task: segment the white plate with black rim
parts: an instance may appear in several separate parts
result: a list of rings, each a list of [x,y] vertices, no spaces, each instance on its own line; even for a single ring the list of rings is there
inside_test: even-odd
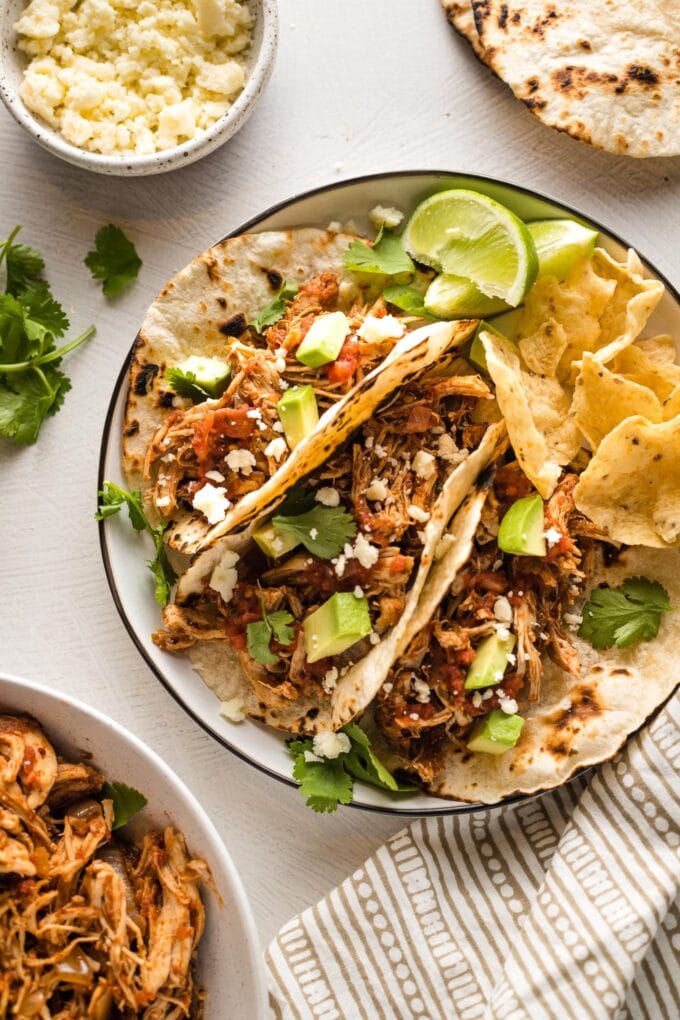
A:
[[[159,614],[145,562],[147,555],[123,514],[101,523],[100,540],[105,569],[113,597],[126,628],[146,662],[173,697],[206,731],[229,750],[272,777],[293,786],[292,761],[285,747],[285,734],[249,720],[236,725],[220,717],[217,698],[193,670],[187,657],[171,655],[154,646],[150,635],[159,625]],[[408,171],[362,177],[316,189],[274,206],[236,229],[229,237],[248,232],[307,226],[325,227],[332,221],[354,221],[360,231],[369,231],[368,213],[375,205],[394,206],[409,213],[418,203],[436,191],[454,187],[470,188],[494,198],[525,220],[573,217],[601,231],[598,243],[616,258],[622,259],[629,244],[604,227],[573,209],[530,190],[488,178],[441,171]],[[370,810],[409,815],[458,813],[474,810],[476,805],[441,800],[422,793],[394,798],[384,791],[356,782],[352,806]],[[127,360],[117,379],[104,426],[100,457],[98,489],[105,479],[125,485],[121,470],[121,436],[127,390]],[[640,252],[648,274],[662,280],[666,290],[648,325],[650,333],[680,334],[680,295]]]

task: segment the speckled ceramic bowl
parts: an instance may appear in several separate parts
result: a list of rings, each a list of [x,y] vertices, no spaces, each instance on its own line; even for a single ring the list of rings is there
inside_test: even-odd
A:
[[[77,759],[90,754],[94,765],[109,778],[134,786],[148,797],[148,805],[126,828],[125,833],[136,840],[150,829],[160,829],[172,823],[185,835],[189,849],[209,864],[218,895],[205,895],[206,927],[198,952],[198,978],[207,994],[204,1020],[262,1020],[266,1008],[264,974],[254,922],[243,886],[233,863],[212,823],[191,792],[157,755],[117,723],[79,701],[36,683],[0,673],[0,712],[29,714],[39,721],[59,752]]]
[[[17,49],[14,26],[26,5],[26,0],[11,0],[0,4],[0,97],[13,117],[41,146],[67,162],[98,173],[122,176],[140,176],[162,173],[192,163],[215,150],[234,134],[248,119],[268,81],[272,72],[278,40],[278,12],[276,0],[247,0],[255,15],[252,44],[249,56],[247,81],[243,90],[227,113],[208,129],[201,132],[191,141],[160,152],[141,156],[111,156],[92,153],[68,142],[61,134],[29,110],[20,97],[19,89],[27,60]]]

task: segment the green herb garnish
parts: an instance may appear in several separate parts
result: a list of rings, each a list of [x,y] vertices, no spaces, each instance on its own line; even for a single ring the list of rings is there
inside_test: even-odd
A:
[[[89,252],[84,260],[91,272],[94,279],[103,281],[103,293],[108,297],[118,296],[137,276],[142,265],[142,261],[139,257],[133,244],[118,226],[110,224],[98,230],[95,239],[95,250]]]
[[[293,775],[300,784],[300,791],[305,798],[308,806],[319,813],[336,811],[338,805],[351,803],[355,778],[379,788],[398,793],[414,792],[417,787],[399,782],[379,760],[372,749],[368,735],[355,723],[348,723],[340,731],[349,737],[350,749],[331,759],[323,758],[319,761],[306,761],[305,754],[314,754],[312,738],[294,739],[287,742],[289,752],[295,760]]]
[[[44,266],[43,258],[34,248],[13,243],[21,227],[16,227],[7,240],[0,245],[0,264],[5,261],[7,273],[6,292],[0,295],[0,434],[19,444],[30,444],[36,441],[45,417],[55,415],[62,406],[65,394],[71,389],[70,379],[59,369],[62,358],[92,337],[95,331],[93,326],[74,339],[57,348],[56,340],[63,336],[69,327],[69,320],[63,308],[54,298],[47,283],[41,276]]]
[[[668,593],[659,582],[642,577],[627,578],[619,588],[602,587],[593,590],[583,608],[581,624],[577,634],[590,642],[593,647],[599,650],[613,647],[626,648],[641,640],[650,640],[656,637],[663,613],[671,609]]]
[[[165,373],[166,380],[174,392],[181,396],[189,399],[196,403],[201,403],[212,396],[203,386],[197,382],[196,372],[190,371],[184,371],[178,368],[168,368]]]
[[[114,815],[113,830],[121,828],[129,822],[131,818],[144,808],[148,802],[147,798],[137,790],[123,783],[116,782],[112,783],[106,782],[103,786],[101,792],[104,799],[111,799],[113,803]]]
[[[397,275],[403,273],[413,273],[415,269],[414,264],[404,248],[400,237],[392,232],[381,227],[372,246],[363,241],[357,240],[352,241],[343,257],[344,263],[348,268],[354,271],[368,273],[377,273],[385,275]]]
[[[246,630],[248,651],[252,658],[264,665],[271,665],[278,661],[278,656],[269,650],[272,638],[280,644],[288,645],[292,642],[294,634],[291,624],[294,618],[290,613],[284,610],[278,610],[268,615],[263,598],[261,598],[261,605],[263,617],[261,621],[248,624]]]
[[[424,301],[424,294],[415,287],[408,285],[393,285],[384,289],[383,294],[384,299],[391,304],[411,314],[430,319],[436,318],[425,310]]]
[[[149,522],[144,511],[141,493],[139,489],[128,491],[111,482],[105,481],[103,490],[98,493],[100,501],[95,518],[101,521],[120,512],[123,506],[127,507],[131,524],[137,532],[146,531],[154,541],[155,555],[147,564],[155,580],[155,598],[159,605],[165,607],[169,601],[171,588],[178,576],[169,562],[163,541],[163,537],[168,525],[163,523],[153,527]]]
[[[342,507],[328,507],[317,505],[311,509],[296,516],[275,515],[271,521],[277,531],[295,538],[312,554],[322,559],[331,559],[340,554],[346,542],[357,533],[357,526],[351,515]]]
[[[288,305],[296,295],[299,289],[297,285],[284,282],[274,298],[270,303],[260,310],[254,320],[248,324],[260,335],[265,329],[279,321],[285,315]]]

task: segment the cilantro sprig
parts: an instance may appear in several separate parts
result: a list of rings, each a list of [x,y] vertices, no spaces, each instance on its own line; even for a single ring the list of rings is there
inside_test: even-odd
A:
[[[131,818],[144,808],[148,802],[147,798],[137,790],[123,783],[117,782],[110,783],[106,782],[103,786],[101,792],[103,799],[112,799],[114,814],[113,830],[121,828],[129,822]]]
[[[436,318],[426,311],[424,304],[424,294],[415,287],[408,285],[393,285],[383,289],[383,297],[389,303],[410,314],[425,318],[431,319]]]
[[[578,632],[579,636],[587,640],[596,649],[600,650],[612,647],[626,648],[642,640],[649,641],[657,636],[663,613],[671,609],[668,593],[660,583],[643,577],[627,578],[619,588],[602,587],[593,590],[583,608],[582,619]]]
[[[155,584],[155,599],[162,608],[169,603],[171,588],[178,576],[169,561],[163,540],[163,535],[169,525],[162,523],[155,527],[150,524],[144,511],[140,489],[135,489],[130,492],[110,481],[105,481],[103,489],[98,493],[100,501],[95,518],[101,521],[119,513],[123,506],[127,507],[129,519],[136,532],[146,531],[152,538],[156,554],[147,564],[154,578]]]
[[[60,367],[63,357],[94,336],[93,326],[72,340],[57,348],[56,343],[68,330],[69,320],[63,308],[52,295],[48,284],[43,278],[44,261],[39,252],[29,246],[14,243],[21,227],[16,227],[0,247],[0,269],[4,264],[5,292],[0,294],[0,434],[18,444],[32,444],[37,440],[44,418],[58,413],[72,384]]]
[[[271,521],[277,531],[295,539],[304,546],[307,551],[322,559],[331,559],[341,552],[346,542],[357,534],[357,526],[351,515],[342,507],[326,507],[318,504],[312,508],[295,516],[275,515]]]
[[[288,305],[296,295],[299,289],[297,285],[285,281],[272,301],[258,312],[254,320],[248,324],[260,335],[265,329],[279,321],[285,315]]]
[[[264,665],[271,665],[278,661],[278,656],[271,651],[270,646],[272,638],[280,644],[288,645],[293,641],[294,632],[291,626],[294,618],[290,613],[284,610],[280,610],[267,614],[264,598],[261,598],[262,620],[248,624],[246,629],[247,645],[249,653],[254,660]]]
[[[196,373],[192,371],[184,371],[176,367],[166,369],[165,376],[168,384],[174,392],[181,396],[189,399],[196,403],[201,403],[212,396],[197,380]]]
[[[349,737],[350,749],[334,758],[314,760],[313,740],[309,738],[288,740],[287,747],[294,760],[293,776],[299,782],[301,794],[305,797],[307,805],[317,813],[334,812],[340,804],[349,804],[352,799],[355,779],[394,793],[409,793],[417,790],[414,786],[398,781],[378,758],[372,748],[368,735],[356,723],[348,723],[340,731]]]
[[[343,257],[345,266],[351,270],[366,273],[373,273],[387,275],[398,275],[404,273],[412,273],[416,270],[414,264],[404,248],[400,237],[394,233],[381,227],[372,246],[363,241],[353,239]]]
[[[103,293],[108,297],[118,296],[136,278],[143,263],[139,257],[133,244],[119,227],[109,224],[100,229],[95,236],[95,249],[89,252],[84,260],[91,272],[94,279],[103,281]]]

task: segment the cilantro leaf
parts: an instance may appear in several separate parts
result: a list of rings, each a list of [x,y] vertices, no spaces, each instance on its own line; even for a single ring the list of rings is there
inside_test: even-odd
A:
[[[21,303],[26,310],[28,318],[34,322],[38,322],[42,328],[56,338],[63,336],[69,327],[69,320],[63,308],[54,298],[46,282],[36,282],[30,284],[21,295]]]
[[[341,552],[346,542],[356,534],[357,526],[351,515],[342,507],[327,507],[319,505],[297,516],[289,516],[277,515],[272,518],[272,524],[278,531],[293,537],[305,547],[311,554],[323,559],[331,559]]]
[[[283,501],[278,508],[279,514],[285,517],[293,517],[304,513],[318,505],[315,499],[314,490],[305,488],[301,486],[295,486],[288,491]]]
[[[145,514],[140,489],[135,489],[130,492],[111,482],[105,480],[103,489],[98,494],[100,502],[94,519],[101,521],[119,513],[123,506],[127,507],[130,522],[137,532],[146,531],[152,538],[156,555],[146,563],[154,578],[155,584],[155,599],[162,608],[169,603],[171,588],[178,576],[169,561],[163,538],[168,525],[163,523],[155,527],[150,524]]]
[[[155,581],[155,587],[154,592],[156,601],[161,607],[165,607],[169,602],[171,589],[177,578],[177,574],[169,562],[163,538],[167,525],[161,524],[151,530],[155,548],[155,557],[147,563]]]
[[[195,403],[200,403],[212,396],[209,392],[197,382],[197,378],[195,372],[189,371],[184,371],[178,368],[168,368],[165,373],[166,380],[175,393],[191,400]]]
[[[35,443],[45,416],[56,414],[72,384],[58,366],[63,357],[89,339],[94,333],[93,327],[57,349],[54,340],[64,335],[70,323],[63,308],[53,296],[47,283],[41,278],[44,262],[40,254],[30,247],[12,243],[20,230],[18,226],[0,247],[0,266],[6,270],[6,293],[0,294],[0,434],[18,444]]]
[[[139,257],[133,244],[118,226],[110,224],[98,230],[95,239],[95,250],[89,252],[84,260],[91,272],[94,279],[103,281],[103,292],[108,297],[118,296],[137,276],[142,265],[142,261]]]
[[[349,737],[350,749],[331,759],[307,760],[306,756],[314,755],[314,747],[312,738],[292,739],[287,742],[287,749],[294,759],[293,777],[300,783],[300,792],[305,796],[307,805],[317,812],[333,812],[339,804],[348,804],[352,799],[354,780],[358,779],[391,792],[406,793],[415,791],[417,787],[399,782],[372,751],[369,735],[355,723],[348,723],[340,731]]]
[[[397,275],[403,273],[413,273],[415,269],[414,263],[404,249],[401,238],[392,232],[381,228],[372,246],[363,241],[357,240],[352,241],[343,257],[344,263],[350,270],[367,273],[377,273],[385,275]]]
[[[117,782],[110,783],[106,782],[103,786],[101,792],[103,799],[112,799],[114,814],[113,831],[121,828],[129,822],[131,818],[144,808],[148,802],[147,798],[137,790],[123,783]]]
[[[602,587],[593,590],[582,611],[582,621],[578,631],[579,636],[589,641],[595,649],[600,650],[616,646],[624,649],[641,640],[650,640],[656,637],[663,613],[671,609],[668,593],[659,582],[642,577],[627,578],[619,588]]]
[[[307,805],[317,813],[334,812],[339,804],[348,804],[352,801],[353,787],[353,778],[346,772],[341,756],[335,759],[324,759],[320,762],[309,762],[305,760],[305,750],[312,751],[312,740],[296,741],[295,744],[304,745],[296,757],[292,775],[299,782],[301,794],[305,797]]]
[[[293,300],[299,289],[297,285],[286,282],[285,281],[272,301],[258,312],[254,320],[248,324],[260,335],[265,329],[279,321],[285,315],[288,303]]]
[[[248,624],[246,629],[247,645],[249,653],[254,660],[264,665],[272,665],[280,658],[269,649],[272,638],[280,644],[288,645],[293,641],[294,633],[291,625],[294,619],[290,613],[284,610],[278,610],[268,615],[263,598],[261,598],[262,620]]]
[[[123,506],[127,506],[129,517],[133,528],[139,532],[149,527],[143,507],[142,497],[140,489],[135,489],[130,492],[110,481],[105,481],[103,489],[97,493],[101,500],[94,519],[103,520],[119,512]]]
[[[42,274],[45,264],[41,255],[35,249],[23,244],[14,244],[13,241],[20,231],[22,227],[16,226],[6,241],[0,245],[0,264],[4,261],[6,265],[7,277],[5,287],[6,292],[16,297],[21,293],[31,284],[41,279]]]
[[[426,311],[424,304],[424,297],[423,293],[413,286],[405,285],[395,285],[387,287],[383,291],[383,297],[389,303],[411,314],[430,319],[436,318]]]

